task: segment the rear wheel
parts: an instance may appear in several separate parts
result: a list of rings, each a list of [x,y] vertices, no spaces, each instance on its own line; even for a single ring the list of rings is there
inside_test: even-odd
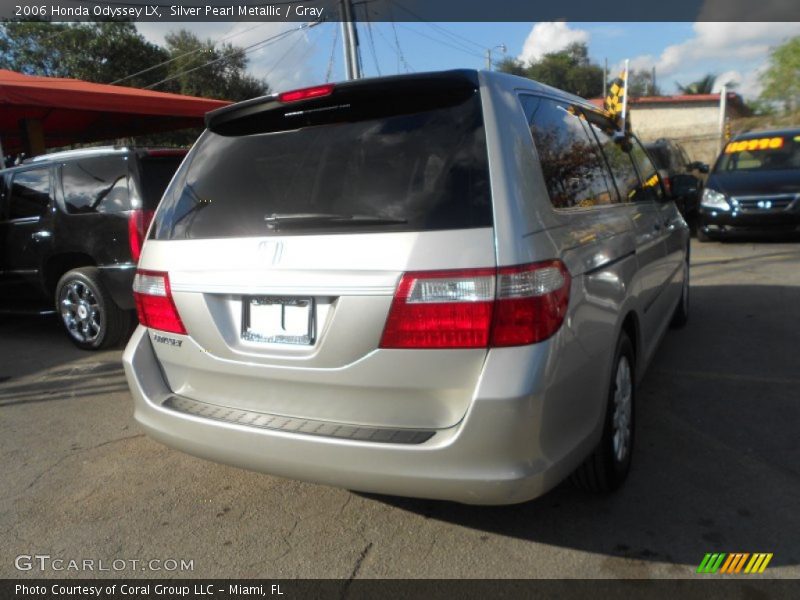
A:
[[[130,328],[131,315],[117,306],[100,280],[99,273],[95,267],[84,267],[69,271],[61,277],[56,287],[56,308],[70,339],[77,347],[87,350],[96,350],[116,346],[122,342]]]
[[[575,472],[571,478],[578,487],[594,492],[609,492],[618,488],[627,477],[631,463],[634,439],[635,412],[634,408],[635,392],[635,367],[633,347],[628,335],[623,333],[617,343],[611,381],[609,387],[603,435],[596,449]]]

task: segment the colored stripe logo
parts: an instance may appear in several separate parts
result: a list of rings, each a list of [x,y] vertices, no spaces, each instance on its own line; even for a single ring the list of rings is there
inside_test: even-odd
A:
[[[697,570],[697,573],[706,574],[713,574],[717,573],[724,574],[750,574],[763,573],[767,567],[773,556],[773,553],[706,553]]]

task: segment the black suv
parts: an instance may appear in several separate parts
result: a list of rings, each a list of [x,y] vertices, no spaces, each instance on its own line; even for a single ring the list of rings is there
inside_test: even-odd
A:
[[[682,214],[687,221],[692,222],[696,219],[700,197],[703,187],[703,179],[700,175],[709,173],[709,165],[698,161],[691,161],[682,145],[670,139],[662,138],[644,145],[645,146],[661,176],[662,181]]]
[[[0,312],[50,312],[54,304],[73,343],[84,349],[98,349],[117,345],[124,341],[131,328],[134,305],[132,282],[141,246],[151,218],[164,190],[185,154],[184,150],[96,148],[43,155],[16,167],[0,171]]]

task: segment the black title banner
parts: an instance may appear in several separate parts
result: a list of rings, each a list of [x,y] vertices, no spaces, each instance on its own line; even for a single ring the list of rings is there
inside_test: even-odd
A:
[[[268,598],[274,600],[316,599],[387,600],[423,599],[428,600],[479,600],[530,598],[602,598],[615,596],[661,600],[726,599],[763,598],[778,599],[800,597],[800,580],[773,580],[744,576],[739,579],[723,579],[699,575],[697,579],[675,580],[287,580],[118,580],[106,579],[32,580],[0,580],[0,595],[3,599],[80,600],[95,598],[110,600],[177,598],[216,600],[229,600],[245,598]]]
[[[643,21],[720,21],[773,22],[800,21],[800,2],[783,0],[674,0],[639,0],[635,2],[603,2],[596,0],[573,0],[566,2],[527,0],[351,0],[355,20],[376,21],[490,22],[566,21]],[[36,1],[0,0],[0,19],[61,21],[126,20],[159,22],[246,21],[298,22],[342,20],[342,0],[148,0],[42,0]]]

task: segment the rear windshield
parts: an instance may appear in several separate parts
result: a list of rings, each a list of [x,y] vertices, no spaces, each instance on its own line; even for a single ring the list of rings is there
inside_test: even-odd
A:
[[[341,96],[332,100],[330,109],[317,107],[312,125],[263,131],[285,115],[263,117],[255,133],[241,132],[242,124],[204,133],[166,197],[151,235],[157,239],[193,239],[248,236],[440,230],[485,227],[492,224],[486,145],[479,95],[475,88],[436,101],[408,104],[413,112],[397,110],[398,101],[381,103],[379,98],[369,97],[361,110],[358,97]]]
[[[165,156],[147,156],[140,159],[139,164],[140,174],[141,192],[145,209],[155,209],[158,205],[164,192],[183,159],[183,155],[167,155]]]
[[[800,169],[800,135],[763,135],[765,136],[743,140],[734,140],[727,144],[715,167],[715,172],[746,171],[762,171]]]

